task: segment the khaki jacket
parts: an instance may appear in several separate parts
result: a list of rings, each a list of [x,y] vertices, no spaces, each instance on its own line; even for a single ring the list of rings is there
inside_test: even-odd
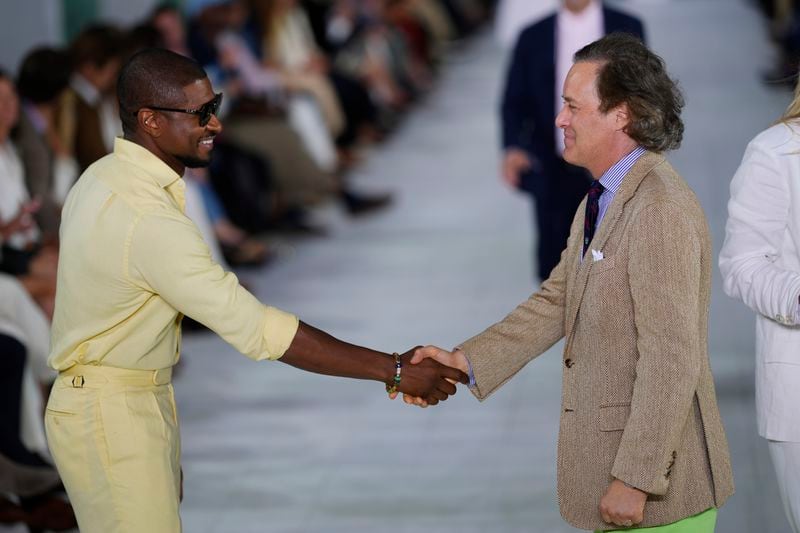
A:
[[[461,345],[472,365],[476,380],[475,395],[483,401],[531,360],[565,337],[561,416],[558,447],[558,500],[562,516],[571,524],[582,529],[608,529],[598,510],[600,500],[614,477],[649,493],[642,527],[670,523],[722,504],[734,492],[728,447],[717,405],[707,350],[707,324],[713,260],[709,232],[702,208],[688,185],[659,154],[647,152],[634,165],[624,179],[592,241],[583,263],[581,257],[585,201],[579,206],[561,262],[537,292],[498,323]],[[595,261],[591,249],[601,252],[604,258]]]

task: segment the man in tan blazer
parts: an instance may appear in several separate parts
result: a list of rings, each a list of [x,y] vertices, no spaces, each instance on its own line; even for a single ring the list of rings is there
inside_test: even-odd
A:
[[[482,401],[517,373],[522,367],[565,336],[561,422],[558,445],[558,499],[562,516],[575,527],[598,530],[629,527],[667,526],[673,531],[713,532],[717,510],[734,491],[728,448],[717,404],[707,351],[707,323],[713,258],[706,218],[693,192],[661,154],[680,145],[683,131],[681,94],[665,70],[663,61],[635,38],[614,33],[579,50],[564,86],[564,105],[555,122],[565,132],[565,160],[588,169],[595,180],[575,216],[567,246],[557,267],[539,290],[498,323],[449,352],[430,346],[417,352],[415,361],[429,356],[471,373],[473,393]],[[406,396],[408,403],[424,403]]]

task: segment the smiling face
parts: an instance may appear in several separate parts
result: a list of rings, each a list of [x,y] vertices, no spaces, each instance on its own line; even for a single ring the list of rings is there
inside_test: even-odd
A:
[[[570,70],[565,81],[563,95],[564,104],[556,119],[556,125],[563,130],[565,145],[563,157],[569,163],[586,168],[596,179],[629,150],[636,146],[624,132],[624,128],[627,123],[627,115],[624,109],[616,108],[604,113],[600,110],[601,103],[596,88],[597,75],[601,64],[597,62],[586,61],[575,63]]]
[[[145,128],[149,130],[158,152],[153,152],[181,175],[185,167],[193,168],[209,166],[215,136],[220,133],[222,126],[214,114],[205,126],[201,126],[199,116],[194,114],[165,111],[150,111],[143,118]],[[205,78],[184,87],[185,103],[174,108],[197,109],[215,98],[209,79]]]

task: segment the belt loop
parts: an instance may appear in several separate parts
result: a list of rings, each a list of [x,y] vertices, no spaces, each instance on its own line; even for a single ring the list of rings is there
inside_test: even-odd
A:
[[[85,383],[84,376],[80,375],[76,376],[74,376],[72,380],[72,384],[73,388],[83,388]]]

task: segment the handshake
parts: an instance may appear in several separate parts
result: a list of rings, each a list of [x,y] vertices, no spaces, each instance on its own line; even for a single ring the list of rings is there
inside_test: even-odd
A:
[[[395,372],[392,383],[386,385],[390,399],[394,399],[402,392],[404,401],[408,404],[426,407],[445,400],[456,393],[456,383],[469,384],[469,378],[470,366],[464,353],[459,348],[452,352],[431,345],[423,347],[416,347],[400,356],[396,356]]]

